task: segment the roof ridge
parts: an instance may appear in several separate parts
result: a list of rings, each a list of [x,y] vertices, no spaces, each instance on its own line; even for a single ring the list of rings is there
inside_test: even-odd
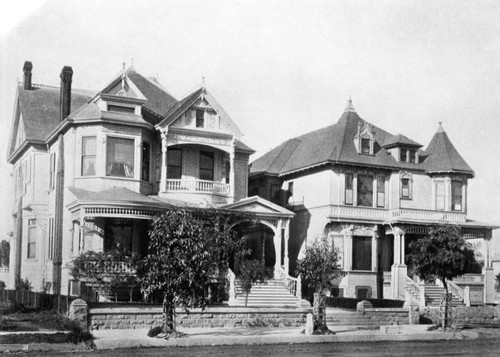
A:
[[[54,89],[59,90],[60,88],[60,86],[47,85],[38,83],[32,83],[32,87],[36,87],[41,89],[45,88],[46,89]],[[92,90],[76,88],[71,88],[72,92],[76,91],[82,93],[91,94],[89,95],[94,95],[99,92]],[[22,85],[23,83],[18,81],[18,85]]]
[[[160,82],[157,82],[151,78],[143,75],[135,70],[135,68],[127,72],[127,74],[132,72],[144,78],[152,84],[170,96],[178,102],[178,99],[171,94]]]

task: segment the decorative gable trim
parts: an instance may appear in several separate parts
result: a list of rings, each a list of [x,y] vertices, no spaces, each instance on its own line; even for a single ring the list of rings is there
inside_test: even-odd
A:
[[[358,124],[358,129],[357,133],[354,138],[354,144],[358,153],[359,154],[374,155],[374,145],[375,139],[372,125],[368,123],[362,124],[360,121]]]

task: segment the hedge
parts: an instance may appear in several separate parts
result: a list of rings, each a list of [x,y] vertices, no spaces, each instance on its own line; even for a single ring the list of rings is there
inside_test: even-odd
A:
[[[362,301],[362,299],[351,298],[341,297],[326,297],[326,306],[329,307],[341,308],[350,309],[355,309],[358,302]],[[404,301],[400,300],[382,299],[366,299],[372,304],[373,308],[400,308],[404,306]]]

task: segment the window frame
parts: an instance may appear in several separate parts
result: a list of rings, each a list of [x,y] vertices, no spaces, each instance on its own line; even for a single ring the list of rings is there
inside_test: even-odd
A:
[[[353,206],[354,204],[354,174],[352,173],[345,173],[344,196],[344,204]],[[349,190],[350,191],[350,195],[348,195]]]
[[[357,176],[357,185],[356,189],[357,195],[356,206],[363,207],[373,207],[373,192],[374,188],[373,181],[373,176],[366,174],[360,174],[358,175]],[[361,183],[362,185],[362,180],[360,180],[361,177],[370,179],[371,185],[371,191],[369,190],[361,190],[360,187]],[[362,200],[362,196],[367,197],[370,202],[370,204],[368,205],[364,204],[360,204],[362,203],[361,198]],[[362,195],[359,193],[369,193],[371,194]]]
[[[407,200],[411,200],[413,197],[413,183],[412,176],[410,173],[404,172],[406,173],[401,174],[399,179],[400,193],[400,199]],[[404,193],[405,188],[404,184],[404,180],[408,182],[408,193],[406,196]]]
[[[209,181],[213,182],[215,177],[215,156],[213,151],[208,151],[200,150],[199,153],[199,159],[198,176],[199,180],[208,181]],[[212,163],[211,168],[206,167],[202,167],[202,163],[203,157],[204,156],[211,159]],[[202,178],[202,172],[206,173],[210,172],[212,174],[208,175],[212,178]]]
[[[183,156],[183,152],[182,148],[168,148],[167,153],[167,180],[181,180],[182,178],[182,172]],[[169,155],[173,155],[172,152],[179,152],[180,154],[180,160],[179,165],[173,165],[171,164],[172,160],[171,157],[169,160]],[[179,170],[179,177],[172,177],[172,169],[176,168],[180,169]]]
[[[408,152],[409,150],[405,148],[400,148],[399,151],[399,161],[402,162],[408,162]]]
[[[201,109],[195,109],[195,124],[196,128],[205,128],[205,110]],[[198,115],[201,114],[200,116]]]
[[[134,179],[136,176],[136,152],[136,148],[135,137],[108,135],[106,138],[106,157],[105,161],[106,167],[105,177],[115,177],[129,179]],[[127,167],[123,166],[124,175],[117,175],[111,173],[113,168],[109,169],[109,165],[118,162],[109,163],[110,158],[109,151],[109,145],[112,140],[118,140],[127,141],[131,142],[132,146],[132,152],[133,154],[131,175],[127,175]]]
[[[451,183],[451,209],[452,211],[456,211],[458,212],[463,211],[463,182],[459,180],[452,180]],[[454,184],[459,184],[460,186],[459,195],[455,195]],[[455,208],[455,199],[459,197],[460,199],[460,208],[458,209]]]
[[[444,180],[437,180],[434,182],[435,188],[435,209],[439,211],[445,211],[446,209],[446,185]],[[438,187],[441,186],[442,188],[442,194],[438,194]],[[441,206],[438,206],[438,203],[441,203],[439,199],[442,199],[442,209]]]
[[[352,271],[372,271],[372,258],[373,242],[373,238],[369,236],[359,236],[353,235],[352,238]],[[369,242],[370,252],[369,250],[368,256],[357,256],[361,259],[356,259],[356,252],[359,250],[355,248],[356,244],[360,243],[361,239],[364,242]]]
[[[96,176],[97,172],[96,168],[97,150],[97,136],[93,135],[89,135],[87,136],[82,136],[81,141],[81,156],[80,154],[81,159],[80,176],[84,177],[91,176]],[[90,158],[94,157],[94,173],[92,174],[84,174],[84,167],[85,159]],[[85,141],[89,139],[94,139],[94,155],[88,155],[86,154],[85,145]]]
[[[372,143],[370,138],[366,138],[362,137],[360,139],[360,153],[365,155],[369,155],[372,153],[371,150]],[[364,143],[368,145],[367,146],[365,145],[364,144]]]
[[[141,151],[141,180],[148,182],[150,181],[151,173],[150,175],[151,165],[151,145],[148,141],[144,141],[142,142]]]
[[[378,176],[376,177],[377,181],[376,203],[376,207],[381,208],[385,208],[385,203],[386,199],[385,192],[385,183],[386,181],[384,176]],[[383,195],[381,200],[381,194]],[[382,188],[382,191],[379,189]],[[379,202],[382,201],[382,204]]]
[[[31,260],[36,260],[36,256],[37,234],[37,224],[36,219],[32,218],[27,221],[28,226],[27,233],[27,254],[26,259]]]

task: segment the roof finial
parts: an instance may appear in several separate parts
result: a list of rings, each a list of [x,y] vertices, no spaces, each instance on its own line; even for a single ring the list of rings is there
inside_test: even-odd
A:
[[[126,62],[122,62],[122,66],[123,72],[126,68]]]
[[[352,99],[350,95],[346,108],[345,107],[345,112],[355,112],[355,108],[353,106]]]
[[[131,67],[135,66],[134,65],[134,58],[131,58]]]
[[[202,88],[204,92],[206,88],[205,81],[205,76],[203,76],[202,79]]]
[[[443,125],[442,127],[442,123],[441,120],[438,124],[438,128],[437,132],[444,132]]]

